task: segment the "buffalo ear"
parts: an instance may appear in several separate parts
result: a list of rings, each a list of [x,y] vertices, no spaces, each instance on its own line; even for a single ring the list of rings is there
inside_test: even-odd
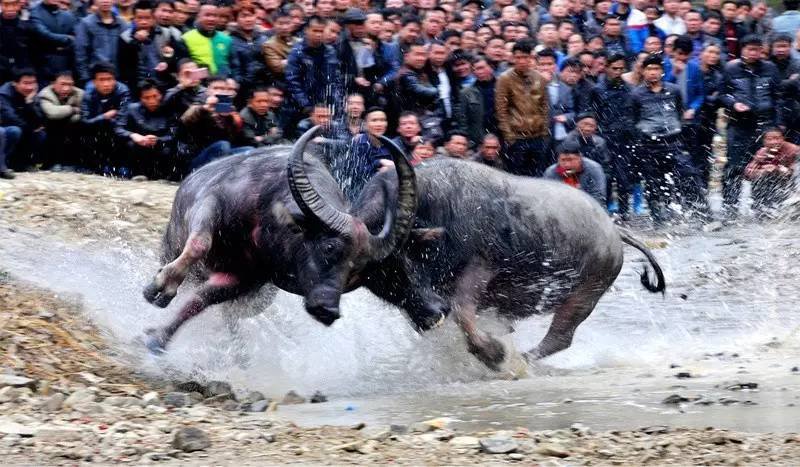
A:
[[[272,206],[272,214],[278,224],[282,225],[289,229],[294,233],[301,233],[303,230],[300,225],[303,220],[303,215],[296,216],[290,211],[284,203],[280,202],[275,202]]]
[[[439,240],[443,238],[445,233],[445,227],[437,227],[435,228],[417,228],[411,230],[411,240],[417,243],[423,244],[432,243]]]

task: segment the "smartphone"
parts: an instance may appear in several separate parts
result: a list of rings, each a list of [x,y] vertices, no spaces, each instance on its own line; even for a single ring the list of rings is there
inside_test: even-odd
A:
[[[190,78],[194,80],[201,81],[204,79],[208,78],[209,74],[208,69],[204,67],[202,68],[198,68],[190,72]]]
[[[223,114],[231,113],[235,110],[233,106],[232,99],[233,99],[231,95],[222,95],[218,94],[216,96],[218,100],[215,106],[215,112]]]

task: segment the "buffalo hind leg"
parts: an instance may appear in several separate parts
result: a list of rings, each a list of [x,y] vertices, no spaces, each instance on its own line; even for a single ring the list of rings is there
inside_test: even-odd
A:
[[[205,258],[212,246],[212,234],[215,230],[216,218],[216,203],[210,198],[193,209],[190,218],[190,233],[182,251],[176,259],[162,267],[148,286],[143,291],[144,298],[150,303],[162,308],[167,307],[177,293],[179,286],[183,283],[190,268],[195,264]]]
[[[233,274],[217,272],[211,274],[207,281],[201,285],[199,289],[193,293],[183,305],[175,318],[166,326],[159,328],[152,328],[145,331],[146,335],[145,344],[152,353],[159,354],[164,352],[171,339],[181,326],[194,317],[201,313],[210,306],[234,299],[251,289],[251,287],[242,285],[237,277]]]
[[[571,345],[577,327],[589,316],[609,285],[599,282],[589,281],[574,290],[561,304],[556,307],[551,324],[545,336],[535,349],[525,353],[524,357],[529,361],[540,359],[566,349]]]
[[[466,336],[469,352],[488,367],[493,370],[498,371],[505,358],[505,350],[502,344],[491,335],[477,328],[477,307],[480,299],[493,275],[485,266],[473,261],[463,272],[457,283],[455,296],[453,300],[452,309],[456,321]]]

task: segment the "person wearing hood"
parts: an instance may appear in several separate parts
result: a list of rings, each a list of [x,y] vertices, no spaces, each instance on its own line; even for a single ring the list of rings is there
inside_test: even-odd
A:
[[[232,39],[228,34],[217,30],[219,19],[218,8],[215,4],[207,3],[200,6],[194,28],[183,34],[183,39],[192,60],[200,66],[208,68],[210,75],[223,76],[230,76],[232,69],[237,69],[238,65],[230,62],[236,58],[232,54]]]
[[[119,64],[120,80],[126,84],[134,95],[138,93],[137,84],[146,80],[154,80],[162,92],[176,84],[173,74],[177,72],[177,62],[189,55],[179,35],[175,35],[171,29],[160,26],[155,23],[154,4],[149,0],[140,0],[133,6],[135,27],[129,28],[122,32],[119,38]]]
[[[94,0],[95,13],[90,14],[81,20],[76,27],[75,40],[75,59],[79,83],[88,83],[92,78],[90,74],[90,68],[93,64],[102,62],[112,64],[116,69],[118,65],[118,37],[129,25],[113,11],[113,0]]]

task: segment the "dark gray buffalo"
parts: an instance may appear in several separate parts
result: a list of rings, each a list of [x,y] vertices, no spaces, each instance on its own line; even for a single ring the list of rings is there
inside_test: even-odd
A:
[[[390,183],[397,192],[384,197],[391,204],[380,208],[386,215],[376,222],[379,233],[372,234],[361,219],[349,213],[349,206],[337,184],[325,166],[315,158],[303,158],[300,153],[314,134],[309,131],[292,148],[283,146],[225,158],[207,165],[194,172],[183,181],[176,194],[171,215],[162,242],[162,266],[143,293],[146,300],[160,307],[167,307],[188,275],[200,285],[188,298],[173,321],[164,328],[147,330],[146,346],[153,352],[162,352],[180,326],[209,306],[234,299],[258,290],[265,284],[271,283],[286,291],[304,296],[307,311],[322,323],[329,325],[339,318],[340,294],[359,286],[353,280],[354,274],[370,262],[379,262],[396,250],[406,240],[412,225],[416,200],[415,177],[412,169],[399,149],[391,145],[398,183]],[[389,187],[385,179],[374,178],[367,185],[382,184],[381,192]]]
[[[504,358],[503,345],[492,336],[477,329],[475,323],[477,310],[494,307],[499,315],[513,319],[554,312],[551,326],[538,346],[525,354],[526,359],[542,358],[569,347],[577,328],[590,314],[601,297],[618,276],[623,262],[623,242],[641,250],[656,271],[657,283],[652,285],[646,269],[641,275],[641,282],[650,292],[664,292],[665,283],[662,271],[650,251],[627,232],[616,227],[599,204],[586,194],[565,184],[508,175],[481,164],[441,157],[416,168],[418,200],[414,233],[402,248],[382,262],[372,264],[362,273],[359,281],[380,297],[405,309],[413,322],[444,309],[451,312],[466,336],[470,352],[491,368],[497,369]],[[369,225],[382,217],[384,196],[376,187],[383,184],[369,184],[354,209]],[[385,179],[392,185],[396,178],[385,172],[373,178]]]

